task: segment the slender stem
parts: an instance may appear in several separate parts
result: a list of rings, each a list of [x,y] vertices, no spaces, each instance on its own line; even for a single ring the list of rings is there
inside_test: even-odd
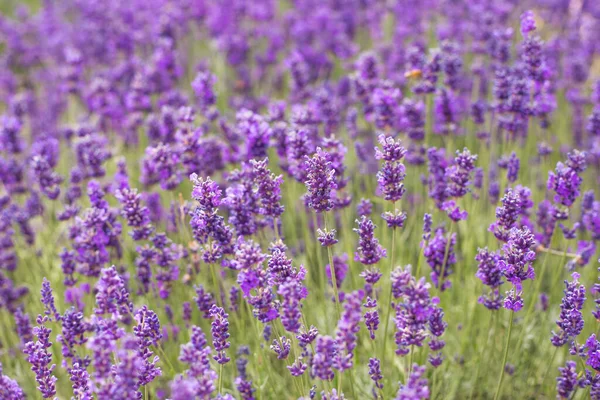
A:
[[[449,255],[449,251],[450,245],[452,241],[452,235],[455,222],[452,222],[449,229],[446,246],[445,248],[444,259],[441,271],[441,273],[438,279],[438,290],[443,291],[444,278],[448,261]]]
[[[219,366],[219,370],[218,387],[218,393],[221,394],[222,390],[222,384],[223,378],[222,380],[223,370],[223,364],[220,364]]]
[[[382,363],[385,364],[385,360],[388,337],[389,322],[390,320],[391,312],[392,306],[391,308],[392,289],[391,274],[390,279],[388,293],[385,305],[386,309],[385,326],[383,332],[383,342],[381,360]],[[392,229],[392,243],[390,265],[390,275],[394,267],[394,259],[395,251],[394,253],[396,233],[396,229]]]
[[[407,379],[410,379],[410,376],[412,372],[413,362],[414,352],[415,350],[414,345],[411,345],[410,350],[409,363],[408,368],[408,372]]]
[[[513,324],[514,316],[514,311],[511,310],[510,315],[509,325],[505,347],[504,352],[500,375],[494,398],[494,400],[498,399],[501,391],[502,385],[503,380],[505,372],[505,368],[507,360],[510,341]]]
[[[327,249],[330,267],[331,276],[336,308],[337,317],[337,321],[339,321],[341,313],[341,307],[339,301],[338,287],[337,283],[337,279],[334,266],[333,257],[333,252],[331,246],[327,246]],[[327,231],[328,219],[328,214],[325,214],[325,228]]]

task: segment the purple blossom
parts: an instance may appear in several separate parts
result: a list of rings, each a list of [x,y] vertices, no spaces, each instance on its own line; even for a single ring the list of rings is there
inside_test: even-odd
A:
[[[371,339],[375,340],[375,332],[378,328],[379,324],[379,314],[377,308],[377,300],[371,298],[369,296],[363,306],[369,310],[365,313],[364,318],[365,324],[370,334]]]
[[[50,365],[52,361],[52,355],[48,350],[52,344],[49,340],[51,331],[44,325],[49,319],[40,315],[37,319],[38,326],[33,329],[33,333],[37,338],[36,342],[31,341],[26,344],[23,351],[28,357],[28,361],[31,365],[31,370],[35,373],[38,390],[41,392],[43,398],[52,398],[56,393],[56,388],[55,384],[58,379],[52,374],[55,368],[55,364]]]
[[[333,366],[337,351],[336,347],[335,340],[329,336],[318,336],[316,340],[315,353],[313,356],[311,366],[311,371],[312,375],[321,380],[333,380],[334,376]]]
[[[499,266],[507,280],[515,287],[506,294],[504,307],[518,312],[522,306],[521,292],[522,288],[522,282],[527,279],[535,279],[535,273],[532,264],[536,257],[535,251],[533,249],[535,242],[533,235],[527,228],[514,228],[510,230],[508,242],[503,245],[503,256],[499,261]]]
[[[334,178],[335,170],[332,169],[331,164],[327,159],[327,154],[317,147],[316,153],[311,157],[306,156],[307,174],[305,182],[308,191],[307,195],[307,203],[315,212],[319,213],[333,209],[333,202],[331,196],[331,191],[337,187]]]
[[[224,310],[224,309],[213,304],[209,312],[213,321],[211,324],[211,331],[213,338],[213,344],[214,348],[217,353],[213,358],[220,364],[224,364],[230,361],[225,352],[230,346],[230,342],[226,341],[230,337],[229,330],[228,314]]]
[[[377,263],[381,258],[386,257],[386,250],[380,245],[378,240],[374,234],[375,225],[371,220],[364,216],[359,220],[357,219],[358,228],[354,228],[354,231],[358,233],[359,237],[359,241],[357,249],[355,253],[355,260],[367,265],[372,265]]]
[[[377,388],[381,390],[383,389],[383,383],[381,382],[383,378],[381,371],[380,364],[380,360],[376,358],[370,358],[369,361],[369,375]]]
[[[456,256],[454,250],[456,242],[456,234],[453,233],[448,239],[444,229],[440,227],[436,229],[435,234],[427,243],[424,249],[423,254],[432,270],[431,275],[432,280],[435,286],[441,288],[442,292],[451,286],[451,282],[447,279],[453,272],[453,266],[456,262]]]
[[[555,172],[550,171],[548,176],[547,189],[555,192],[554,201],[569,208],[580,194],[580,187],[583,180],[579,174],[585,170],[587,165],[584,152],[576,150],[568,154],[568,159],[566,163],[558,162],[556,167]]]
[[[406,384],[400,384],[400,387],[396,397],[397,400],[420,400],[429,399],[430,394],[428,386],[428,380],[422,376],[425,372],[425,367],[414,364],[412,368],[412,372],[408,378]]]
[[[281,338],[273,340],[272,344],[270,347],[277,355],[277,359],[287,359],[291,348],[291,341],[284,336],[281,337]]]
[[[567,343],[569,339],[575,339],[581,332],[584,325],[584,319],[581,311],[583,307],[586,298],[585,295],[586,290],[584,285],[579,284],[579,273],[572,273],[573,281],[571,282],[565,281],[566,287],[561,304],[561,312],[559,318],[556,322],[560,330],[557,334],[553,331],[551,341],[554,346],[562,346]]]
[[[24,393],[21,388],[17,382],[6,375],[3,374],[3,369],[0,363],[0,394],[3,398],[7,399],[16,400],[25,400],[26,398]]]

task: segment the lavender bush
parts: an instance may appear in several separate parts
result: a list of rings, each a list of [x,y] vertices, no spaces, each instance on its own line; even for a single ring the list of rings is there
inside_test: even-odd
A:
[[[343,1],[63,0],[0,1],[0,400],[34,399],[392,399],[600,399],[600,268],[596,246],[600,235],[600,49],[600,3],[596,1],[502,0]]]

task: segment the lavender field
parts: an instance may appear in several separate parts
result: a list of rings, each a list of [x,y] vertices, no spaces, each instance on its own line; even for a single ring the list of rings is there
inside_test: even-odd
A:
[[[600,399],[600,165],[600,0],[177,0],[0,0],[0,400],[39,399],[111,400],[272,399],[470,400],[475,399]]]

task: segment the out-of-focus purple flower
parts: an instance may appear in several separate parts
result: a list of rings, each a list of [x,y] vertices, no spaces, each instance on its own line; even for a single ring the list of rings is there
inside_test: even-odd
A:
[[[146,149],[145,155],[142,161],[142,171],[140,179],[143,184],[147,186],[153,185],[159,183],[162,190],[172,190],[176,188],[182,180],[180,165],[180,152],[175,146],[170,144],[161,143],[155,146],[151,146]]]
[[[486,248],[482,249],[478,249],[478,253],[475,257],[475,259],[478,263],[478,269],[475,276],[481,280],[484,285],[489,287],[490,291],[479,298],[479,302],[489,309],[492,310],[498,310],[502,304],[501,302],[502,298],[498,290],[499,286],[503,284],[502,277],[502,271],[499,266],[500,255],[496,252],[491,252]]]
[[[568,159],[566,163],[558,162],[554,173],[550,170],[547,185],[547,189],[555,191],[554,201],[564,206],[569,207],[573,204],[580,193],[580,187],[583,180],[579,174],[585,170],[587,165],[586,160],[586,153],[575,150],[568,154]]]
[[[312,375],[321,380],[333,380],[334,376],[333,366],[336,355],[336,347],[335,340],[329,336],[318,336],[316,340],[315,353],[313,356],[311,366],[311,371]]]
[[[355,291],[346,296],[344,304],[344,310],[338,323],[336,331],[336,359],[333,366],[341,372],[342,371],[352,368],[353,364],[354,349],[356,348],[358,339],[357,334],[360,328],[359,324],[362,318],[361,305],[364,294],[362,291]]]
[[[136,189],[125,188],[117,191],[115,196],[122,206],[120,213],[122,217],[126,219],[128,226],[132,227],[133,229],[130,234],[134,240],[145,240],[149,238],[153,231],[153,228],[150,224],[149,209],[141,204],[141,196]]]
[[[257,187],[257,192],[259,199],[260,205],[258,213],[272,218],[279,218],[285,209],[281,203],[281,191],[280,187],[283,182],[282,175],[276,176],[268,169],[268,158],[265,159],[260,161],[256,160],[250,160],[252,171],[254,181]]]
[[[348,270],[348,255],[344,253],[344,254],[340,256],[336,255],[333,256],[333,261],[336,280],[337,285],[339,289],[342,285],[346,277]],[[330,263],[325,266],[326,270],[326,274],[329,282],[332,286],[331,268]]]
[[[237,133],[240,137],[245,138],[246,146],[246,150],[244,156],[244,160],[250,160],[256,158],[264,158],[268,154],[266,154],[269,142],[272,135],[272,130],[267,121],[261,116],[247,109],[243,109],[236,114],[236,129]]]
[[[24,393],[21,388],[17,382],[6,375],[3,374],[2,364],[0,364],[0,394],[3,399],[12,400],[25,400],[26,398]]]
[[[96,286],[96,307],[94,311],[96,315],[105,315],[103,314],[117,315],[124,317],[132,314],[132,304],[129,299],[129,294],[123,280],[117,271],[115,266],[111,266],[103,269],[99,280]]]
[[[216,95],[214,92],[214,86],[216,82],[216,77],[211,73],[207,71],[200,71],[193,80],[191,84],[193,90],[200,107],[202,110],[206,111],[216,103]]]
[[[536,26],[533,11],[529,10],[528,10],[524,12],[523,12],[520,17],[520,29],[523,36],[527,36],[532,31],[536,30]]]
[[[456,262],[456,256],[454,251],[454,247],[456,243],[456,234],[454,233],[448,238],[443,227],[436,229],[435,234],[427,243],[424,249],[423,253],[428,263],[432,270],[431,275],[432,280],[435,286],[440,288],[443,291],[451,286],[451,282],[446,278],[453,273],[453,266]]]
[[[425,372],[425,366],[419,366],[415,363],[412,367],[412,371],[405,384],[400,384],[400,387],[396,397],[397,400],[422,400],[429,399],[430,393],[428,386],[428,380],[422,376]]]
[[[47,159],[41,156],[34,156],[29,163],[33,177],[37,182],[42,193],[52,200],[57,199],[60,194],[60,185],[63,181],[63,178],[54,171],[48,162]]]
[[[305,298],[308,294],[306,287],[302,283],[303,274],[299,277],[290,277],[280,285],[277,292],[282,298],[282,307],[281,322],[285,329],[290,332],[296,332],[300,329],[301,309],[301,300]]]
[[[365,216],[369,217],[371,215],[372,211],[372,204],[370,200],[368,199],[363,199],[365,198],[361,199],[357,205],[357,214],[359,218],[363,216]]]

